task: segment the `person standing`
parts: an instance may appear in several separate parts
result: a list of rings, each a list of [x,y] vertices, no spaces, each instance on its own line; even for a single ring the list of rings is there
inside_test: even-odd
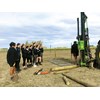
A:
[[[21,71],[20,66],[20,61],[21,57],[20,50],[20,43],[17,43],[17,47],[16,48],[18,56],[18,60],[17,60],[15,65],[17,73],[18,72],[20,72]]]
[[[33,65],[32,60],[32,46],[31,44],[28,50],[28,55],[27,62],[30,63],[32,64],[30,65]]]
[[[38,65],[38,57],[39,53],[40,49],[39,51],[39,46],[37,44],[35,48],[34,46],[34,67],[37,67]]]
[[[34,42],[32,46],[32,56],[33,54],[32,59],[33,57],[32,61],[34,66],[35,66],[35,59],[34,54],[34,50],[36,47],[36,42]]]
[[[27,65],[30,65],[30,62],[32,66],[32,52],[31,47],[27,46],[26,45],[27,57]]]
[[[13,80],[16,72],[15,64],[18,59],[18,55],[16,49],[16,43],[12,42],[10,43],[10,47],[7,52],[7,63],[9,64],[10,68],[10,74],[11,78],[10,76],[11,80]]]
[[[96,50],[95,55],[94,65],[92,65],[96,68],[100,69],[100,41],[99,39],[95,52]]]
[[[78,45],[76,41],[74,41],[73,45],[71,47],[71,53],[73,56],[75,61],[74,62],[76,65],[77,63],[77,57],[79,54]]]
[[[40,45],[39,50],[40,50],[41,62],[43,62],[43,54],[44,50],[42,45]]]
[[[23,61],[23,68],[26,69],[27,67],[27,60],[26,62],[27,58],[27,52],[25,44],[22,44],[21,49]]]
[[[40,45],[38,45],[37,49],[36,47],[38,56],[37,59],[37,65],[40,64],[38,65],[42,65],[41,62],[41,54]]]

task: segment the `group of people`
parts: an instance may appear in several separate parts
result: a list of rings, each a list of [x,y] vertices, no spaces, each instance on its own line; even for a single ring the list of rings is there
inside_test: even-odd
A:
[[[17,72],[21,71],[20,66],[20,61],[22,56],[23,63],[23,65],[22,63],[24,69],[26,69],[28,65],[30,65],[36,67],[39,65],[42,65],[43,59],[43,54],[44,50],[42,44],[40,44],[36,42],[35,41],[32,45],[28,45],[28,46],[24,44],[20,45],[22,44],[18,43],[17,44],[13,42],[11,42],[10,45],[10,47],[7,52],[7,63],[9,64],[10,68],[11,81],[14,77],[14,74]]]
[[[39,65],[42,65],[41,61],[42,63],[43,61],[43,52],[44,52],[43,48],[41,44],[33,43],[33,45],[27,46],[24,45],[26,44],[22,44],[21,48],[23,61],[23,67],[25,68],[28,66],[26,65],[30,63],[31,65],[35,65],[33,66],[35,67]],[[27,62],[27,63],[26,64],[26,62]]]

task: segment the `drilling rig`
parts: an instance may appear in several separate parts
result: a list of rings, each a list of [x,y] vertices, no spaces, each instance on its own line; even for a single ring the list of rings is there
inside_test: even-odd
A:
[[[100,70],[100,41],[99,39],[98,43],[95,53],[95,58],[93,58],[91,53],[89,41],[89,35],[88,24],[87,20],[88,18],[84,12],[79,13],[81,14],[81,18],[80,19],[81,19],[79,23],[79,19],[78,17],[77,20],[77,34],[78,46],[80,55],[79,66],[83,66],[92,67],[99,68]],[[92,66],[91,64],[92,62]]]
[[[92,57],[90,49],[89,38],[89,33],[87,20],[88,18],[84,12],[81,12],[81,23],[79,23],[79,18],[77,18],[77,35],[78,45],[80,56],[79,65],[82,66],[90,66],[90,64]],[[81,33],[80,31],[81,28]]]

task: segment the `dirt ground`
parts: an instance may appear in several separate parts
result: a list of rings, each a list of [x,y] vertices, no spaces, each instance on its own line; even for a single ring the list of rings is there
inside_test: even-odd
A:
[[[54,50],[50,51],[45,51],[44,54],[44,58],[43,65],[36,67],[32,67],[34,66],[27,68],[25,71],[22,67],[22,60],[20,64],[22,70],[19,74],[18,72],[19,79],[17,80],[19,81],[13,82],[10,80],[9,71],[9,66],[6,61],[6,52],[0,52],[0,86],[3,87],[84,87],[84,86],[66,77],[67,81],[69,84],[66,85],[63,79],[64,76],[61,74],[63,73],[57,74],[50,73],[45,75],[34,75],[34,72],[42,68],[43,68],[44,71],[48,71],[52,68],[56,67],[60,67],[59,64],[55,64],[51,62],[49,62],[53,59],[61,59],[61,64],[62,63],[67,62],[69,58],[70,61],[71,59],[70,50]],[[80,80],[87,82],[93,83],[93,85],[95,84],[96,86],[100,86],[100,70],[96,69],[91,69],[84,67],[78,67],[80,68],[76,68],[71,70],[67,73],[64,74],[69,75]],[[62,61],[63,58],[64,61]],[[93,52],[94,54],[94,51]]]

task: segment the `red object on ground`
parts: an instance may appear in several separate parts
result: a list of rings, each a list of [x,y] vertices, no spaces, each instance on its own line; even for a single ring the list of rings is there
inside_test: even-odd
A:
[[[45,75],[43,74],[48,74],[50,72],[48,71],[43,71],[45,72],[41,72],[38,74]]]

